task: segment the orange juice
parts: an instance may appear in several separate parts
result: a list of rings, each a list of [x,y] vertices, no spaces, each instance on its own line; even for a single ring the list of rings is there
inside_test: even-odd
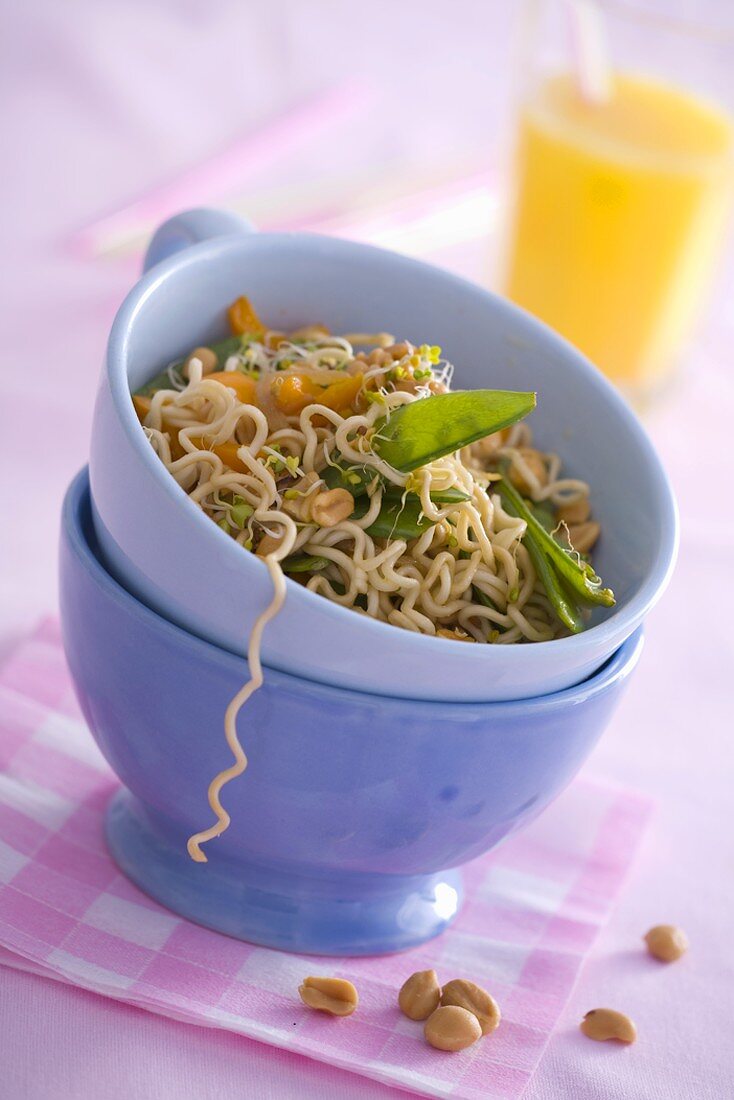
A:
[[[729,117],[716,107],[671,86],[633,75],[616,75],[608,100],[596,105],[582,100],[570,75],[548,78],[522,112],[517,157],[515,206],[510,232],[505,288],[507,295],[561,332],[616,381],[632,390],[650,389],[674,361],[704,295],[725,225],[733,172],[734,128]]]

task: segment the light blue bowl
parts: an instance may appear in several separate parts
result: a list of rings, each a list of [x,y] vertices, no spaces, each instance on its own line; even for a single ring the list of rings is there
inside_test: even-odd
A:
[[[440,269],[361,244],[304,234],[257,234],[236,216],[213,211],[190,212],[164,225],[154,239],[148,259],[149,270],[126,299],[114,323],[94,416],[90,467],[95,529],[107,567],[133,593],[170,620],[235,653],[245,653],[252,624],[270,597],[264,564],[253,561],[188,499],[153,453],[135,416],[129,394],[172,359],[225,332],[225,305],[246,292],[270,324],[285,329],[321,320],[337,331],[382,329],[415,341],[441,345],[456,367],[455,384],[460,388],[491,387],[538,391],[538,408],[531,421],[541,446],[561,452],[568,474],[585,478],[592,486],[594,511],[604,530],[594,562],[619,599],[616,610],[596,613],[594,627],[580,635],[546,643],[512,646],[467,646],[404,631],[345,610],[289,580],[286,606],[265,632],[263,652],[266,665],[315,680],[374,693],[439,700],[488,701],[542,695],[575,684],[595,671],[637,628],[668,582],[677,547],[677,516],[671,488],[644,430],[617,392],[570,345],[527,314],[481,288]],[[251,583],[258,570],[263,582]]]
[[[109,576],[95,555],[86,472],[74,480],[64,504],[60,566],[61,615],[66,654],[81,706],[94,737],[124,786],[108,812],[108,841],[119,866],[147,893],[192,920],[246,940],[289,950],[341,956],[403,950],[440,932],[457,913],[463,893],[458,865],[482,854],[536,816],[570,781],[600,736],[639,657],[642,644],[639,630],[588,682],[557,694],[526,701],[483,704],[434,703],[349,692],[266,669],[265,683],[241,711],[237,729],[250,760],[246,774],[225,788],[223,800],[233,819],[229,831],[206,847],[209,863],[193,864],[186,853],[187,837],[213,820],[205,795],[209,778],[231,763],[222,728],[224,708],[249,674],[244,660],[182,631],[138,602]]]

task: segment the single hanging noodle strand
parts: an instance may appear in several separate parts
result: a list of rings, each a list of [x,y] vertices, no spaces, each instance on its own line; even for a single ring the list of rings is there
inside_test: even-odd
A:
[[[232,699],[227,708],[224,720],[225,737],[235,759],[235,763],[215,776],[208,787],[208,802],[217,819],[214,825],[191,836],[187,843],[188,854],[193,861],[201,863],[209,862],[200,846],[222,834],[229,826],[231,817],[221,804],[220,793],[224,786],[244,772],[248,762],[247,756],[239,741],[236,728],[236,721],[240,711],[249,698],[261,687],[264,681],[261,663],[261,644],[264,628],[278,613],[282,607],[286,596],[285,577],[275,554],[270,554],[265,559],[273,584],[274,594],[270,604],[260,615],[253,626],[248,645],[248,661],[251,672],[251,678]]]

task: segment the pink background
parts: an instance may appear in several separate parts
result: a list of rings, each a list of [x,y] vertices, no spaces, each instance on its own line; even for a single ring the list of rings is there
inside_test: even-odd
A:
[[[107,328],[133,275],[129,264],[74,259],[63,246],[71,232],[334,80],[357,76],[370,82],[376,99],[366,115],[270,166],[251,180],[252,207],[261,221],[322,185],[327,158],[330,178],[352,196],[408,172],[430,182],[449,166],[473,172],[496,160],[508,88],[509,4],[466,0],[439,3],[375,0],[364,10],[337,0],[251,4],[191,0],[153,4],[76,1],[68,4],[28,3],[7,12],[0,67],[3,92],[2,244],[5,263],[0,340],[0,608],[0,653],[9,649],[55,601],[55,545],[61,493],[85,458],[93,399]],[[734,833],[731,827],[731,708],[734,524],[727,492],[734,393],[732,278],[728,279],[677,386],[646,420],[679,494],[683,529],[680,563],[670,591],[649,622],[647,651],[624,705],[588,767],[592,773],[636,786],[659,799],[659,812],[628,888],[585,971],[526,1098],[536,1100],[560,1096],[719,1099],[732,1094],[734,1043],[731,1038]],[[37,978],[0,969],[0,1064],[8,1097],[175,1098],[389,1096],[390,1089],[235,1037],[179,1025]],[[637,1021],[641,1041],[630,1050],[589,1044],[575,1030],[580,1014],[601,1002],[627,1010]],[[641,970],[637,953],[645,928],[660,921],[680,922],[694,945],[689,956],[675,967]],[[484,276],[490,245],[482,239],[435,250],[434,258],[478,279]]]

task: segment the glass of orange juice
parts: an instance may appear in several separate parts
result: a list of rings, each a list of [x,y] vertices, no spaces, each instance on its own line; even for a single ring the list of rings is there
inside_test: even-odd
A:
[[[521,53],[522,79],[510,205],[501,276],[502,292],[562,333],[634,399],[645,398],[665,381],[679,361],[707,293],[726,232],[734,185],[734,28],[678,18],[676,0],[662,4],[605,0],[527,0]]]

